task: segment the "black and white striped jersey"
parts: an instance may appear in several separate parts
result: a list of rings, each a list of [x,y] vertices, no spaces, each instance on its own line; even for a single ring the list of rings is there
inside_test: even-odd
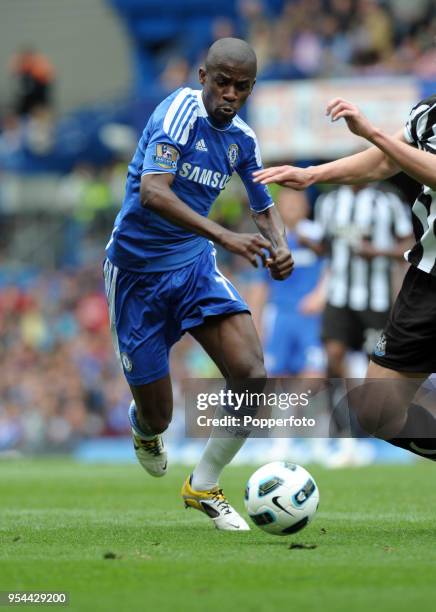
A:
[[[356,311],[371,310],[377,312],[385,312],[390,308],[392,297],[392,258],[379,256],[369,260],[355,254],[355,252],[362,240],[369,240],[378,251],[392,249],[398,239],[404,238],[412,234],[412,227],[409,210],[395,194],[373,187],[366,187],[359,190],[348,186],[343,186],[319,197],[315,205],[315,220],[320,227],[323,238],[330,246],[330,271],[328,287],[328,303],[336,307],[348,307]]]
[[[436,192],[424,185],[412,208],[412,220],[416,243],[410,251],[406,252],[405,257],[409,262],[421,270],[436,276]],[[420,149],[431,153],[436,154],[436,94],[418,103],[412,110],[404,130],[404,135],[407,142]]]

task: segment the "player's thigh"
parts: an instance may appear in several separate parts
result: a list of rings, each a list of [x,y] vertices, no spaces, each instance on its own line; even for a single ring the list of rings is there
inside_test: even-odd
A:
[[[259,340],[249,313],[248,305],[231,282],[220,271],[217,266],[215,250],[206,249],[191,267],[177,273],[174,278],[175,296],[176,297],[173,315],[183,331],[189,331],[202,345],[225,375],[245,377],[250,374],[262,360],[262,353]]]
[[[261,344],[251,316],[248,312],[208,317],[203,324],[189,330],[191,334],[201,345],[215,362],[226,377],[237,378],[264,378],[266,374],[263,361],[263,354]]]
[[[436,371],[436,277],[421,271],[411,265],[403,281],[403,284],[391,311],[383,331],[378,340],[371,356],[372,361],[386,369],[407,373],[430,373]]]

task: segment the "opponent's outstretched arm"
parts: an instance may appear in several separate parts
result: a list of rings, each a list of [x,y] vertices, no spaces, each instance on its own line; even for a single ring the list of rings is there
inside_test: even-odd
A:
[[[434,190],[436,189],[436,155],[413,147],[403,138],[394,138],[386,134],[379,128],[373,126],[370,122],[356,106],[338,97],[328,105],[327,110],[333,121],[344,118],[350,131],[374,144],[393,164],[420,183],[424,184]]]
[[[238,233],[228,230],[217,223],[195,212],[178,197],[171,188],[174,177],[171,173],[161,173],[157,174],[146,174],[142,176],[140,189],[141,205],[152,210],[166,219],[179,226],[216,242],[228,250],[249,260],[254,267],[258,267],[257,255],[261,258],[264,265],[268,265],[265,253],[265,249],[270,252],[271,258],[275,258],[275,250],[270,241],[260,234]]]
[[[356,106],[344,100],[338,98],[329,103],[327,113],[334,122],[342,117],[346,120],[349,130],[376,145],[363,152],[321,165],[303,169],[290,166],[283,166],[271,168],[254,173],[254,181],[264,183],[276,182],[289,187],[300,190],[318,182],[349,184],[364,183],[387,178],[402,170],[420,182],[433,188],[436,178],[436,158],[430,153],[418,150],[406,143],[402,130],[391,137],[372,125]]]
[[[388,178],[398,173],[399,169],[385,154],[376,147],[372,147],[365,151],[330,162],[305,168],[287,165],[272,167],[254,173],[254,181],[264,184],[275,183],[297,190],[303,190],[316,183],[351,184],[367,183]]]

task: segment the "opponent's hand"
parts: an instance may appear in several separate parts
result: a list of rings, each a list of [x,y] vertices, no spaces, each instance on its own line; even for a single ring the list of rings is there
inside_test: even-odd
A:
[[[326,115],[331,117],[332,122],[334,122],[341,118],[345,119],[348,127],[351,132],[359,136],[369,140],[375,131],[375,128],[357,106],[341,98],[336,98],[330,101],[326,109]]]
[[[256,171],[253,174],[253,182],[264,184],[275,183],[297,190],[303,190],[305,189],[314,183],[314,176],[311,168],[301,168],[288,165],[284,165],[282,166],[272,167]]]
[[[353,253],[358,256],[370,261],[376,257],[380,255],[380,252],[374,247],[370,241],[366,240],[362,240],[358,245],[353,248]]]
[[[271,259],[275,257],[275,251],[271,243],[260,234],[237,233],[229,230],[226,230],[220,240],[220,244],[229,251],[242,256],[246,258],[254,267],[258,267],[258,258],[259,256],[265,268],[267,265],[267,257],[265,253],[265,250],[269,251]]]
[[[266,260],[266,264],[269,270],[271,277],[275,280],[282,281],[289,277],[293,270],[294,266],[294,262],[290,250],[286,247],[277,247],[274,252],[272,257]]]

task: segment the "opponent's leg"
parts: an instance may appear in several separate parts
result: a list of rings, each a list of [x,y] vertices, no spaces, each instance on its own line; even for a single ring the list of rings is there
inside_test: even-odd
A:
[[[341,341],[333,339],[327,339],[325,342],[325,347],[327,358],[327,376],[330,378],[345,378],[345,359],[347,350],[347,346]]]
[[[134,399],[129,408],[129,417],[132,429],[133,444],[138,461],[149,474],[155,477],[160,477],[165,475],[167,471],[167,454],[165,450],[161,434],[166,430],[171,420],[173,403],[172,398],[172,389],[170,376],[168,375],[160,379],[147,384],[137,386],[129,385]]]
[[[348,435],[350,430],[349,412],[345,407],[343,400],[347,394],[346,381],[346,367],[345,360],[347,352],[351,346],[359,346],[362,340],[362,334],[360,325],[353,311],[347,307],[337,308],[327,303],[323,316],[321,333],[327,356],[327,374],[328,382],[327,393],[331,417],[330,428],[330,433],[332,437]]]
[[[254,379],[263,381],[266,377],[261,346],[251,317],[247,312],[227,316],[211,317],[202,325],[189,331],[215,362],[226,379],[235,380]],[[228,437],[222,437],[222,430],[212,433],[201,458],[192,475],[183,485],[182,494],[186,505],[201,510],[213,519],[217,528],[228,530],[249,530],[248,524],[229,504],[218,485],[219,476],[224,468],[233,458],[244,444],[250,432],[238,429],[234,431],[227,430]]]
[[[434,459],[436,455],[436,420],[433,414],[435,399],[434,388],[424,382],[436,368],[435,352],[436,324],[436,282],[433,276],[411,266],[407,272],[384,329],[374,349],[364,387],[368,398],[366,402],[364,397],[359,408],[359,417],[364,428],[379,437],[421,456]]]
[[[327,375],[328,381],[327,394],[329,405],[329,410],[331,415],[330,434],[332,437],[341,436],[350,429],[349,417],[348,413],[341,408],[341,400],[346,396],[345,375],[345,359],[347,351],[347,347],[344,342],[334,339],[326,339],[324,344],[327,358]]]
[[[370,362],[367,375],[367,379],[363,389],[363,393],[358,393],[357,401],[352,402],[356,408],[357,416],[363,428],[368,432],[394,445],[410,451],[419,456],[436,460],[436,419],[431,412],[421,405],[418,395],[420,388],[429,375],[428,373],[410,373],[400,372],[383,367],[376,363]]]

